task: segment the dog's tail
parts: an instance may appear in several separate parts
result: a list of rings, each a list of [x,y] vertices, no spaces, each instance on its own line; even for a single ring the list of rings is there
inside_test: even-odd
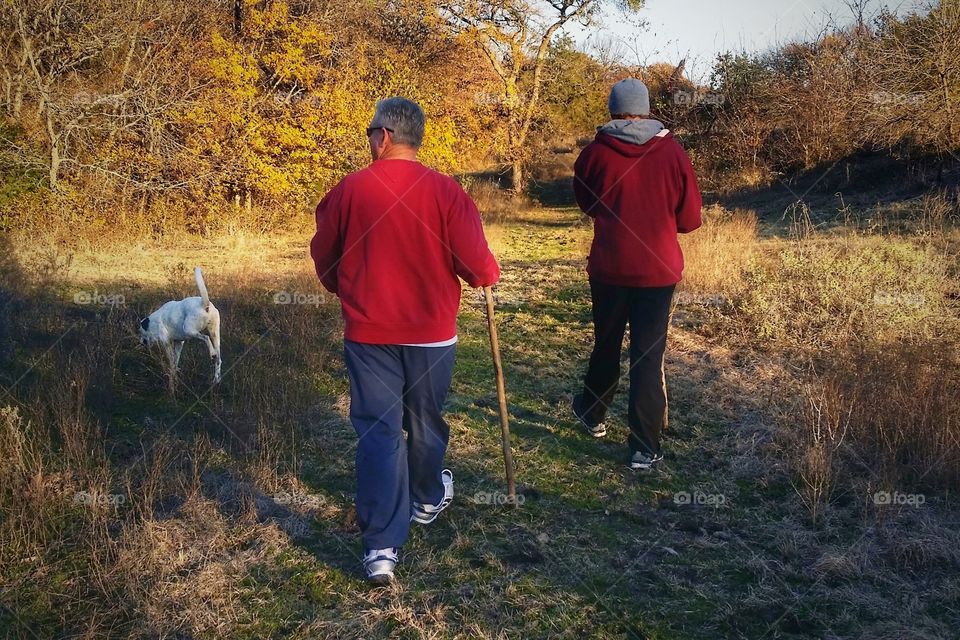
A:
[[[210,303],[209,296],[203,277],[201,268],[197,265],[194,272],[197,285],[202,298],[204,309],[209,311]]]

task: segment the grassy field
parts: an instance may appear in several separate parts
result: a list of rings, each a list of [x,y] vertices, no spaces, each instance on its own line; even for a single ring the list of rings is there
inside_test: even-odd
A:
[[[455,377],[448,405],[457,499],[436,523],[414,529],[393,587],[371,589],[359,575],[360,543],[352,506],[354,434],[347,418],[348,388],[341,353],[339,308],[316,284],[307,254],[308,235],[133,243],[19,238],[3,249],[0,307],[0,561],[0,636],[15,638],[786,638],[950,638],[960,623],[960,536],[955,498],[960,430],[957,419],[958,236],[951,229],[894,236],[761,224],[749,213],[711,210],[706,227],[685,240],[689,274],[677,297],[666,357],[671,413],[662,471],[642,475],[627,470],[623,394],[606,440],[593,440],[575,426],[568,410],[591,348],[590,305],[583,266],[592,228],[571,209],[540,209],[487,229],[505,276],[498,289],[500,329],[522,506],[496,505],[504,489],[495,392],[483,313],[476,292],[465,290]],[[224,381],[211,389],[204,348],[188,344],[177,397],[167,396],[158,357],[135,343],[136,321],[163,300],[194,294],[191,268],[199,263],[224,320]],[[890,505],[877,503],[876,492],[893,494]]]

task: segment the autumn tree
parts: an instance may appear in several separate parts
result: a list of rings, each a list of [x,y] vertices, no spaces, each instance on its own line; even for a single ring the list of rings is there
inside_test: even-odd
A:
[[[456,169],[460,161],[457,146],[470,138],[471,119],[463,107],[456,107],[457,85],[466,73],[460,63],[462,48],[442,27],[435,16],[414,0],[382,2],[376,11],[335,15],[286,1],[256,2],[248,0],[243,4],[239,30],[218,24],[203,39],[191,67],[205,86],[201,98],[183,113],[181,124],[192,171],[216,178],[205,187],[209,194],[232,203],[249,218],[261,204],[259,222],[265,229],[278,222],[274,218],[314,199],[344,174],[370,162],[365,131],[377,100],[392,95],[404,95],[421,103],[428,115],[428,126],[421,154],[422,161],[447,172]]]
[[[441,10],[453,28],[480,47],[500,81],[500,101],[508,134],[507,159],[512,169],[512,186],[515,194],[526,190],[527,141],[540,101],[545,67],[553,38],[565,25],[576,22],[588,26],[597,22],[603,5],[603,0],[441,0]],[[633,12],[642,7],[644,0],[625,0],[618,5]]]
[[[569,136],[581,136],[593,132],[607,115],[607,102],[609,87],[615,76],[615,72],[584,51],[579,50],[570,36],[564,35],[556,39],[551,43],[545,67],[542,93],[544,97],[540,110],[548,125],[556,134],[550,138]]]
[[[56,192],[86,184],[90,187],[75,208],[94,207],[123,211],[127,205],[149,192],[181,189],[184,185],[173,171],[179,146],[170,124],[175,106],[190,98],[192,83],[180,73],[182,66],[177,61],[184,49],[190,25],[196,25],[201,16],[188,4],[170,0],[119,2],[112,0],[17,0],[3,5],[2,17],[10,29],[2,61],[6,77],[5,112],[22,135],[7,140],[6,162],[24,167],[42,165],[48,188]]]
[[[202,6],[175,0],[13,0],[0,5],[0,96],[0,173],[30,177],[32,191],[48,190],[71,207],[48,206],[37,199],[36,214],[52,212],[102,223],[134,216],[151,228],[184,227],[197,232],[238,223],[268,230],[302,212],[341,176],[370,162],[364,131],[378,99],[397,93],[419,101],[428,113],[428,129],[421,158],[442,171],[455,172],[469,155],[483,156],[494,124],[457,96],[464,84],[487,86],[480,54],[459,40],[426,0],[373,0],[373,5],[320,3],[301,0],[239,0]],[[0,219],[22,216],[25,207],[9,206]]]
[[[116,13],[123,13],[122,3],[106,0],[101,3],[76,3],[65,0],[12,0],[5,4],[1,14],[7,35],[7,61],[4,71],[8,90],[7,109],[14,117],[23,117],[23,100],[31,99],[35,117],[40,121],[48,180],[51,190],[58,187],[62,163],[65,159],[70,139],[84,118],[82,109],[77,109],[76,88],[71,81],[73,75],[93,67],[113,49],[120,47],[128,41],[127,25],[115,17]]]

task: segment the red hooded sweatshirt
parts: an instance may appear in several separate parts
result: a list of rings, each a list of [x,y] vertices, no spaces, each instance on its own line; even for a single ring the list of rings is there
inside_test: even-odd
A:
[[[673,135],[655,120],[615,120],[600,129],[594,141],[582,151],[575,164],[574,190],[579,207],[594,220],[594,236],[587,268],[590,278],[606,284],[634,287],[661,287],[676,284],[681,280],[684,262],[677,234],[690,232],[701,226],[702,200],[690,160]]]
[[[323,198],[316,210],[316,233],[311,242],[311,253],[319,279],[326,288],[340,297],[347,340],[373,344],[419,344],[445,341],[456,336],[456,320],[461,294],[460,276],[472,287],[491,286],[499,279],[499,268],[487,244],[476,205],[455,180],[430,169],[415,161],[393,159],[376,161],[362,170],[347,176]]]

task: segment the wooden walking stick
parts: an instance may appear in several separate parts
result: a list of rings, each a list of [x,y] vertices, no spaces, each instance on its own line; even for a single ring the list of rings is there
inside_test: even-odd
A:
[[[494,300],[491,287],[487,286],[484,289],[491,349],[496,380],[499,405],[503,454],[506,472],[508,501],[517,507],[514,467],[512,455],[504,379],[494,312]]]

